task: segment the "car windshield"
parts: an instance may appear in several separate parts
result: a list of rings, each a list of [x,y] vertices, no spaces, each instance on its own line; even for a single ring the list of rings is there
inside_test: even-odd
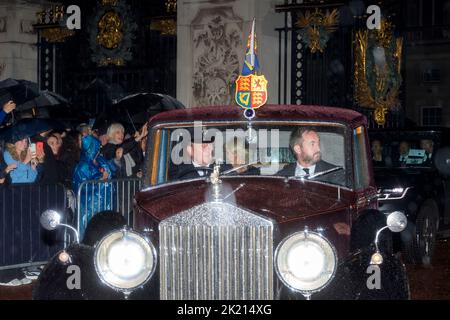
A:
[[[340,124],[306,123],[287,124],[283,123],[262,123],[254,122],[249,129],[247,122],[240,123],[204,123],[200,125],[189,124],[177,125],[161,125],[153,129],[152,137],[156,146],[152,151],[152,185],[174,181],[202,177],[211,173],[214,163],[221,163],[220,171],[223,175],[236,176],[270,176],[277,175],[310,177],[314,180],[350,187],[350,174],[346,175],[346,169],[351,163],[351,155],[345,142],[345,133],[346,127]],[[315,165],[308,174],[296,166],[298,154],[302,155],[301,159],[306,160]],[[297,144],[297,154],[291,146],[291,133],[300,130],[303,138],[301,146]],[[343,167],[339,170],[340,178],[331,180],[332,172],[316,176],[320,172],[332,169],[336,167]]]
[[[409,136],[404,135],[399,137],[398,135],[393,134],[389,137],[372,137],[371,141],[372,159],[374,167],[404,168],[413,167],[432,167],[433,153],[435,142],[431,137],[409,135]]]

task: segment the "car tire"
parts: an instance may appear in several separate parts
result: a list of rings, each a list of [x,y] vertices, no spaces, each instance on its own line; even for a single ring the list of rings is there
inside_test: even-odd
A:
[[[438,209],[434,201],[426,201],[421,207],[417,215],[415,223],[411,222],[408,222],[407,233],[402,236],[403,257],[405,262],[407,263],[426,266],[430,266],[432,263],[436,239],[436,235],[439,225],[439,220]]]
[[[83,239],[81,243],[89,246],[93,246],[100,240],[109,233],[114,230],[122,228],[126,224],[126,220],[120,213],[112,211],[103,211],[96,214],[89,222],[86,229]]]

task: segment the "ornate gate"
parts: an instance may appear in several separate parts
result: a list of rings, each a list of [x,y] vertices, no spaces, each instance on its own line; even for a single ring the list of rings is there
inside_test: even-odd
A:
[[[370,127],[375,128],[379,127],[372,118],[373,109],[360,108],[353,99],[353,82],[354,72],[353,45],[354,33],[360,28],[365,27],[365,19],[354,18],[354,9],[365,10],[365,7],[359,8],[354,8],[342,2],[330,1],[310,1],[286,0],[284,4],[276,6],[276,11],[285,15],[285,22],[283,27],[277,29],[279,36],[278,43],[279,57],[278,61],[279,71],[279,103],[304,104],[302,105],[315,104],[350,108],[365,114],[368,118]],[[390,112],[384,127],[402,127],[404,120],[401,112],[394,113]],[[313,37],[315,33],[318,35],[316,44]],[[332,13],[335,8],[338,19]],[[328,41],[323,41],[325,36]]]

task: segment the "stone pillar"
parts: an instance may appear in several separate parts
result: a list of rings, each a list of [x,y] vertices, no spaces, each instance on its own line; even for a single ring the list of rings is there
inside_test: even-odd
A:
[[[8,78],[24,79],[37,82],[37,58],[37,35],[32,26],[36,21],[36,13],[42,10],[44,6],[44,1],[6,0],[0,1],[0,69],[2,70],[0,74],[0,80]]]
[[[234,99],[235,80],[241,71],[245,53],[245,49],[253,18],[256,19],[256,32],[258,44],[258,56],[261,68],[261,73],[265,75],[269,82],[269,89],[268,103],[277,103],[278,99],[278,33],[275,28],[284,27],[284,14],[275,13],[274,5],[285,2],[281,0],[191,0],[189,1],[178,1],[177,16],[177,99],[189,107],[198,107],[212,105],[224,105],[235,104]]]

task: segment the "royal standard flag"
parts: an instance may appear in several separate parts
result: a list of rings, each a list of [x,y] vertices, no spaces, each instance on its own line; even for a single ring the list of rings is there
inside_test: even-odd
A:
[[[250,121],[254,118],[256,113],[255,110],[267,103],[268,93],[267,89],[268,83],[264,75],[255,73],[259,70],[259,62],[256,54],[257,52],[257,48],[255,30],[255,19],[253,19],[251,31],[248,39],[245,58],[241,75],[239,75],[236,81],[235,102],[244,109],[243,116]]]
[[[245,76],[252,74],[255,74],[256,71],[259,70],[259,62],[257,56],[257,44],[255,30],[255,19],[253,19],[252,25],[251,32],[248,38],[245,58],[242,71],[242,75]]]

